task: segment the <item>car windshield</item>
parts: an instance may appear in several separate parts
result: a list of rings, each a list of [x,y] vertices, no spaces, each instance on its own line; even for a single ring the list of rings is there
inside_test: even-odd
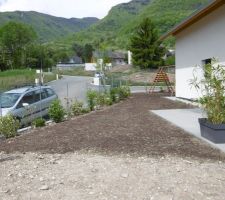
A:
[[[8,108],[13,107],[19,98],[21,94],[15,93],[3,93],[0,97],[0,104],[1,108]]]

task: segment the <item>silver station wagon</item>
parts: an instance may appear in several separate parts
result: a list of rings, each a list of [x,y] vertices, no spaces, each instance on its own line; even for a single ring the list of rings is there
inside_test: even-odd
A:
[[[24,87],[16,89],[11,90],[1,94],[0,99],[0,116],[4,116],[8,114],[10,114],[14,116],[20,121],[21,125],[25,125],[31,123],[35,119],[40,117],[44,117],[48,115],[48,111],[49,107],[52,102],[53,101],[58,98],[57,96],[51,87],[47,86],[27,86],[29,87]]]

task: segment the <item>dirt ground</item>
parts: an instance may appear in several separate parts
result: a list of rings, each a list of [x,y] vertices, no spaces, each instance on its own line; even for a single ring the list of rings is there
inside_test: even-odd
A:
[[[120,77],[124,80],[127,80],[138,83],[153,83],[154,80],[157,74],[158,70],[159,69],[152,69],[151,72],[143,71],[135,72],[131,73],[132,69],[132,66],[130,65],[119,65],[114,67],[109,71],[115,73],[115,72],[119,73],[117,72],[125,73],[124,76]],[[169,68],[165,68],[165,72],[166,72],[171,83],[174,83],[175,81],[175,75],[174,68],[168,67]]]
[[[32,131],[28,134],[12,139],[0,142],[0,182],[0,199],[79,199],[129,199],[133,200],[168,199],[224,199],[225,177],[225,154],[211,147],[207,144],[149,112],[152,109],[188,108],[188,106],[181,103],[170,101],[158,95],[136,94],[127,100],[104,110],[95,112],[63,123]]]
[[[132,73],[134,74],[124,76],[124,80],[129,80],[133,82],[149,83],[153,83],[155,78],[157,74],[157,72],[139,72],[135,73]],[[171,83],[174,83],[175,81],[175,74],[171,73],[167,73],[167,75]]]

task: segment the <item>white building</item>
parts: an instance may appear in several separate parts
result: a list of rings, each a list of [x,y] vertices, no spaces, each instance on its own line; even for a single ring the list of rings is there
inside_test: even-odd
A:
[[[161,39],[164,39],[171,35],[175,36],[176,40],[176,96],[186,98],[198,98],[200,94],[196,90],[190,86],[190,80],[193,79],[193,71],[196,66],[204,66],[204,64],[210,62],[212,58],[216,58],[220,62],[225,62],[225,0],[215,0],[208,5],[195,13],[190,17],[174,28],[169,32],[161,37]],[[198,75],[202,77],[202,73]]]

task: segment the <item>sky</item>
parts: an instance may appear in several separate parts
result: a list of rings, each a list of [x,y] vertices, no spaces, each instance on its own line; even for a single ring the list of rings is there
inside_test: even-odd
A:
[[[108,11],[112,8],[111,7],[116,5],[120,3],[125,3],[131,1],[129,0],[0,0],[0,12],[9,11],[13,11],[17,10],[24,11],[31,11],[31,10],[56,16],[61,17],[69,18],[76,17],[74,18],[91,17],[96,17],[101,19],[102,18],[107,15]]]

